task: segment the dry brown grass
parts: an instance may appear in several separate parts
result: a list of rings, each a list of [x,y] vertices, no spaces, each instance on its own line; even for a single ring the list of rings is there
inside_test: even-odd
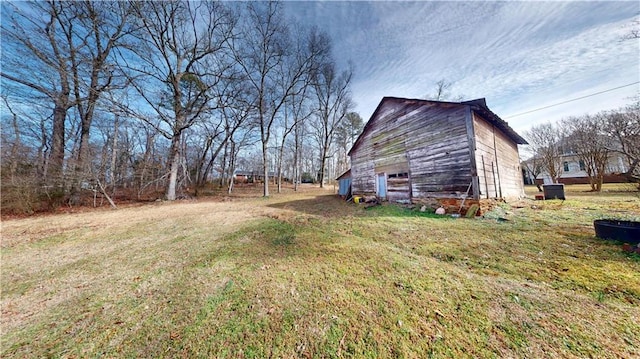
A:
[[[259,188],[254,186],[240,187],[233,195],[195,200],[178,201],[174,203],[160,202],[144,206],[137,205],[117,210],[101,209],[74,214],[46,215],[24,219],[3,221],[1,238],[3,291],[1,326],[3,330],[9,330],[29,319],[36,319],[50,308],[79,295],[87,290],[117,293],[125,290],[130,281],[140,277],[136,274],[138,270],[152,271],[162,267],[179,267],[181,259],[173,249],[179,252],[185,249],[179,238],[197,239],[199,243],[214,241],[248,223],[263,218],[287,218],[293,214],[289,211],[276,209],[265,205],[289,201],[292,195],[303,198],[318,195],[318,189],[304,185],[297,194],[287,187],[277,199],[259,199]],[[14,286],[25,289],[15,296],[5,294],[13,292]]]
[[[631,217],[640,213],[640,199],[632,195],[590,196],[562,201],[524,201],[522,208],[504,208],[507,221],[434,218],[388,205],[369,209],[340,201],[328,190],[307,186],[298,194],[290,190],[263,200],[256,188],[242,188],[236,195],[125,208],[2,221],[1,357],[515,357],[640,357],[640,309],[640,261],[614,244],[594,238],[591,221],[612,211]]]

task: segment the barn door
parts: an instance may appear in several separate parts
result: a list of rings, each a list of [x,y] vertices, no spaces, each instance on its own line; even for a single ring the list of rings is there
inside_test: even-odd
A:
[[[382,199],[386,199],[387,195],[387,189],[386,174],[382,173],[377,175],[377,196]]]

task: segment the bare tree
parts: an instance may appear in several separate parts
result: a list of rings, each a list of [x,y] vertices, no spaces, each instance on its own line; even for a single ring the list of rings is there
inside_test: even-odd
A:
[[[152,115],[137,114],[171,142],[168,158],[169,169],[166,196],[166,200],[176,200],[179,168],[182,162],[182,144],[184,131],[203,119],[216,105],[211,89],[219,83],[230,66],[226,57],[226,43],[232,35],[234,24],[233,17],[221,3],[213,2],[188,2],[176,1],[156,2],[150,1],[137,4],[136,15],[144,30],[144,35],[132,52],[136,55],[134,60],[127,61],[127,70],[133,73],[132,82],[138,93],[152,111]]]
[[[295,44],[297,48],[294,53],[297,54],[297,63],[302,65],[307,64],[308,66],[306,71],[296,85],[298,88],[293,91],[287,100],[284,106],[284,116],[282,116],[280,126],[281,130],[281,134],[279,139],[277,163],[277,192],[281,192],[285,151],[286,144],[287,140],[292,133],[295,135],[298,128],[313,114],[313,110],[307,104],[310,99],[309,95],[313,73],[316,65],[329,53],[330,49],[328,36],[319,32],[314,28],[309,32],[308,37],[297,36]],[[292,157],[292,166],[296,168],[298,159],[297,146]],[[294,180],[297,178],[295,168],[291,173]],[[302,34],[302,30],[298,28],[297,33]],[[299,143],[294,139],[295,144]]]
[[[525,135],[531,147],[532,151],[540,160],[542,165],[554,183],[557,183],[563,172],[562,159],[561,161],[562,149],[561,143],[562,137],[559,129],[554,126],[550,123],[546,123],[532,127]]]
[[[249,145],[255,143],[256,141],[254,130],[256,130],[250,126],[243,126],[240,130],[235,132],[233,136],[229,139],[230,146],[229,151],[229,164],[227,169],[228,173],[228,182],[227,186],[228,195],[232,193],[234,186],[234,175],[238,166],[240,152]]]
[[[197,154],[193,165],[195,174],[195,194],[198,195],[198,189],[205,185],[214,162],[221,149],[225,144],[224,134],[225,130],[221,121],[206,121],[199,125],[193,127],[193,135],[191,137],[197,147],[195,151]]]
[[[281,192],[281,183],[282,179],[285,153],[286,148],[291,149],[290,179],[294,182],[294,190],[298,190],[300,153],[303,139],[302,133],[306,123],[313,113],[308,103],[309,98],[307,92],[308,88],[305,84],[305,89],[298,96],[292,96],[288,104],[282,127],[282,134],[280,138],[277,175],[278,179],[278,192]],[[293,143],[289,144],[288,138],[293,135]]]
[[[351,82],[353,71],[350,69],[339,73],[335,63],[330,60],[322,64],[315,74],[313,74],[313,85],[317,103],[317,121],[313,125],[315,129],[319,144],[320,154],[320,164],[319,175],[320,187],[324,187],[325,173],[325,168],[334,137],[335,132],[347,115],[352,105],[349,88]]]
[[[298,101],[293,101],[292,113],[300,119],[294,122],[293,129],[293,171],[294,191],[297,191],[301,180],[301,166],[303,151],[304,140],[306,137],[306,122],[310,116],[301,114],[305,113],[311,115],[311,112],[305,108],[304,102]]]
[[[257,2],[247,4],[247,16],[244,24],[243,39],[235,43],[235,58],[244,75],[247,85],[253,93],[261,144],[264,181],[263,188],[263,196],[269,196],[268,180],[269,176],[269,146],[274,127],[282,114],[283,108],[290,97],[299,94],[303,87],[298,85],[309,72],[313,60],[317,55],[314,51],[296,52],[300,48],[295,47],[291,35],[283,17],[280,2],[269,1],[263,3]]]
[[[45,174],[48,184],[59,188],[64,186],[63,174],[65,154],[65,125],[68,110],[77,104],[79,99],[75,98],[72,92],[73,85],[72,70],[73,58],[86,44],[78,41],[74,27],[76,14],[73,10],[74,5],[69,2],[46,1],[23,4],[3,4],[3,9],[8,15],[9,21],[3,21],[1,26],[3,42],[2,60],[3,66],[0,75],[15,85],[23,98],[35,98],[44,97],[52,106],[52,122],[50,139],[51,143]],[[29,66],[24,66],[25,62],[29,62]]]
[[[265,3],[250,3],[247,7],[247,17],[242,34],[244,39],[235,43],[234,49],[236,54],[235,59],[242,71],[248,87],[250,88],[255,98],[254,104],[257,114],[257,124],[259,128],[262,152],[262,163],[264,179],[263,190],[263,196],[269,196],[268,180],[269,176],[268,145],[272,133],[272,129],[280,110],[289,94],[281,90],[294,86],[279,85],[286,80],[280,70],[287,54],[289,38],[287,29],[278,3],[270,1]]]
[[[233,139],[236,132],[246,127],[252,114],[253,106],[247,99],[247,94],[243,92],[241,88],[231,91],[225,86],[225,94],[219,93],[220,100],[219,109],[216,113],[220,120],[218,121],[208,121],[199,127],[203,129],[201,132],[207,136],[202,150],[200,159],[196,166],[196,188],[203,186],[206,182],[208,177],[219,154],[225,149],[225,154],[227,154],[228,142]],[[224,167],[221,170],[221,174],[226,174]]]
[[[127,139],[130,146],[122,146],[128,148],[127,155],[131,168],[131,183],[136,189],[137,195],[137,199],[141,199],[145,192],[152,188],[155,191],[162,187],[166,187],[166,172],[165,167],[160,159],[161,149],[159,145],[159,133],[154,127],[138,121],[137,126],[123,132],[132,137]],[[134,148],[139,148],[138,152]]]
[[[336,140],[339,146],[339,151],[340,155],[337,161],[337,167],[339,174],[345,171],[350,167],[349,161],[348,152],[363,129],[364,122],[361,116],[355,112],[349,112],[346,116],[345,120],[341,123],[336,132]]]
[[[0,197],[1,203],[0,208],[3,213],[30,214],[46,208],[41,205],[50,205],[55,203],[42,203],[45,197],[50,189],[42,184],[41,179],[49,147],[48,139],[50,119],[50,109],[35,104],[30,107],[24,106],[21,100],[11,96],[7,88],[2,88],[2,101],[0,101],[0,144]]]
[[[605,115],[606,119],[606,128],[608,132],[615,140],[608,147],[611,151],[620,153],[626,157],[627,161],[628,169],[625,175],[629,181],[638,183],[638,187],[640,190],[640,100],[621,110],[610,112]]]
[[[3,53],[3,77],[19,87],[25,99],[43,96],[52,104],[51,149],[46,174],[48,184],[60,187],[66,184],[63,175],[67,177],[72,171],[78,176],[72,176],[71,203],[78,203],[78,187],[82,179],[82,172],[87,172],[89,140],[95,109],[101,94],[111,87],[114,67],[109,65],[111,52],[119,43],[128,30],[129,4],[122,2],[115,3],[84,1],[74,2],[48,1],[6,6],[12,20],[2,26],[5,49]],[[78,128],[70,128],[73,134],[78,134],[77,142],[73,142],[72,153],[76,158],[68,164],[66,174],[64,170],[65,149],[68,139],[68,113],[75,106]]]
[[[86,45],[81,53],[72,52],[70,57],[73,83],[74,97],[78,99],[77,108],[80,121],[80,139],[71,190],[71,203],[79,203],[79,190],[86,174],[92,171],[87,167],[89,163],[89,143],[92,123],[98,102],[104,92],[109,90],[113,87],[116,67],[111,56],[112,50],[118,46],[125,46],[123,39],[136,28],[129,25],[132,12],[132,4],[125,2],[106,2],[83,1],[75,3],[73,10],[81,29],[81,41]]]
[[[283,169],[285,149],[285,144],[289,134],[291,134],[295,127],[295,117],[293,117],[291,113],[287,111],[289,107],[285,106],[284,110],[284,114],[282,118],[282,122],[280,126],[281,132],[279,135],[279,139],[278,144],[276,147],[277,151],[276,166],[276,173],[277,193],[281,193],[282,189]]]
[[[426,94],[425,99],[437,101],[445,101],[449,100],[454,101],[461,101],[464,97],[461,95],[452,95],[451,91],[453,83],[443,78],[439,80],[435,83],[435,89],[433,94]]]
[[[18,165],[19,163],[18,158],[18,154],[22,149],[22,144],[18,120],[18,115],[12,108],[9,101],[7,100],[7,96],[3,95],[2,98],[4,106],[10,114],[11,122],[10,128],[11,127],[13,131],[14,137],[11,142],[10,150],[8,155],[2,157],[5,157],[5,161],[3,163],[9,162],[9,173],[12,185],[16,185],[16,177]],[[6,138],[2,138],[2,142],[6,145],[2,148],[7,149],[6,142]],[[5,133],[3,130],[3,134]]]
[[[585,169],[592,191],[601,191],[610,152],[609,145],[611,139],[605,131],[606,121],[603,113],[593,116],[587,115],[579,117],[566,118],[561,124],[565,128],[566,138],[565,142],[577,156],[585,165]]]
[[[532,180],[537,187],[539,191],[543,191],[542,190],[541,186],[535,182],[538,177],[544,171],[543,161],[538,157],[536,153],[530,149],[523,149],[520,153],[524,156],[529,158],[521,161],[521,166]]]

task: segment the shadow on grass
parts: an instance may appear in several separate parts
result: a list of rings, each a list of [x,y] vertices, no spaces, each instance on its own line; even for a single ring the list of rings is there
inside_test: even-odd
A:
[[[433,210],[429,209],[425,211],[421,211],[416,207],[408,207],[400,205],[386,203],[381,205],[371,207],[366,209],[369,216],[386,217],[409,217],[428,218],[447,219],[451,218],[448,216],[435,214]]]
[[[271,204],[268,207],[280,209],[291,210],[303,213],[330,218],[338,218],[356,215],[362,211],[362,206],[342,200],[339,196],[330,194],[328,195],[318,195],[313,198],[296,200]]]
[[[446,216],[437,215],[430,210],[422,212],[416,207],[409,207],[398,204],[390,203],[384,203],[379,205],[363,204],[356,204],[352,202],[348,202],[335,195],[320,195],[313,198],[282,202],[268,205],[269,207],[294,211],[329,218],[342,218],[351,216],[358,217],[406,217],[445,218],[450,218]]]

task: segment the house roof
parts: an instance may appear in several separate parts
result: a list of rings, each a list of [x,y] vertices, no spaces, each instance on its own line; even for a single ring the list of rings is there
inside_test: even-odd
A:
[[[512,140],[517,144],[528,144],[528,142],[511,128],[506,121],[503,120],[489,109],[484,98],[460,102],[452,102],[417,99],[400,98],[396,97],[383,97],[383,98],[371,116],[360,135],[354,143],[348,154],[350,155],[353,150],[358,146],[364,136],[371,128],[373,121],[381,110],[383,104],[390,102],[411,102],[415,104],[443,104],[469,106],[474,111],[480,115],[507,135]]]

